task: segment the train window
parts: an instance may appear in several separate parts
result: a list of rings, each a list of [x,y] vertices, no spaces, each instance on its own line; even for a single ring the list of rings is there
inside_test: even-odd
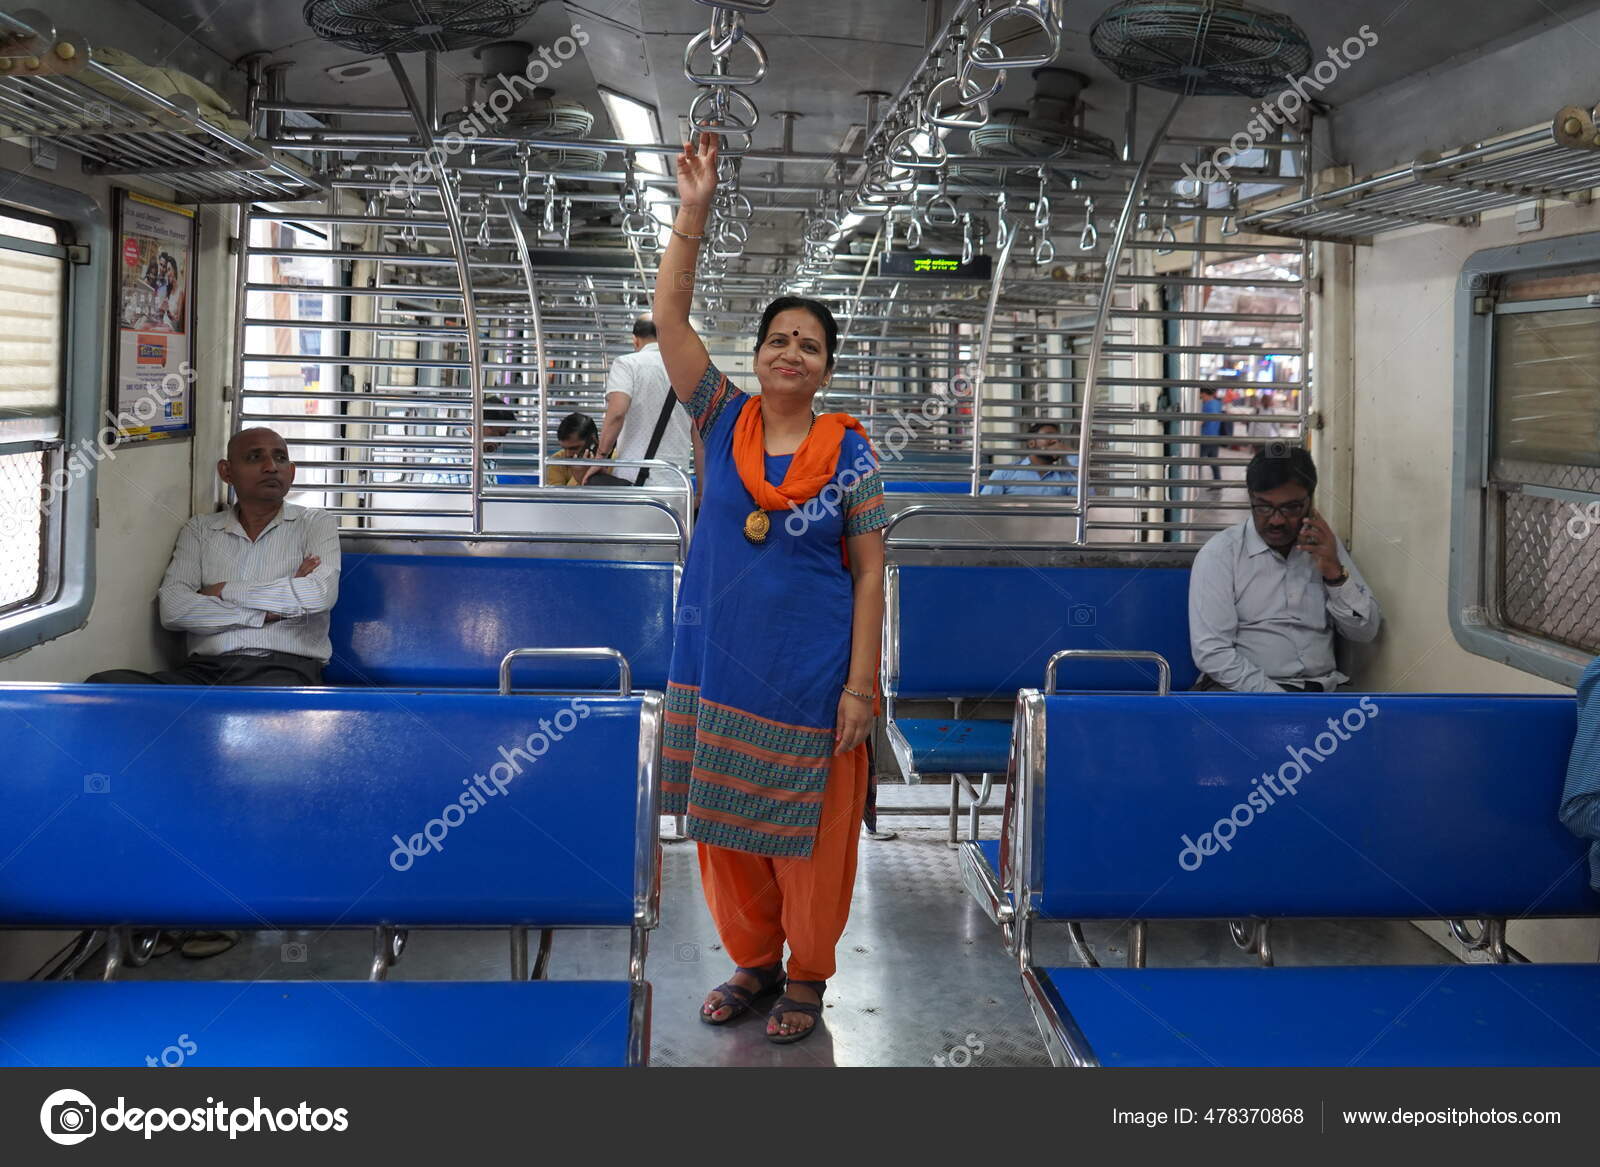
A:
[[[26,177],[7,174],[5,204],[0,206],[0,655],[6,655],[82,625],[92,599],[92,526],[96,466],[109,452],[99,441],[99,408],[102,396],[103,298],[100,294],[110,243],[104,215],[89,197]]]
[[[1580,252],[1600,253],[1600,240],[1561,240],[1566,248],[1507,248],[1470,260],[1462,292],[1467,337],[1458,380],[1457,473],[1460,483],[1452,568],[1453,591],[1463,602],[1454,617],[1458,639],[1469,649],[1552,679],[1573,683],[1584,663],[1600,653],[1600,419],[1600,262]]]

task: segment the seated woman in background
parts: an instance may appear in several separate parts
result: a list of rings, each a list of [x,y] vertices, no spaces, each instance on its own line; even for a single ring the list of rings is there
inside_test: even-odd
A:
[[[561,459],[594,458],[598,448],[599,434],[597,425],[591,417],[581,412],[574,412],[565,417],[558,426],[557,435],[560,452],[551,454],[547,461],[544,485],[552,486],[582,486],[586,467],[566,467],[558,464]]]

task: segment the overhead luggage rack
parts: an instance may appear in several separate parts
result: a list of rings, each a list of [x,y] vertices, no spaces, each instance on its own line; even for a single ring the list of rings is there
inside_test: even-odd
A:
[[[34,137],[80,153],[91,171],[106,175],[143,177],[174,188],[181,202],[220,202],[261,199],[293,200],[323,189],[324,184],[289,158],[258,146],[205,118],[191,98],[179,94],[169,98],[93,58],[88,44],[77,33],[56,30],[48,18],[35,10],[0,12],[0,137]]]
[[[1588,202],[1591,189],[1600,185],[1600,137],[1591,112],[1568,106],[1549,125],[1431,158],[1296,201],[1239,217],[1240,228],[1245,231],[1335,242],[1367,242],[1374,235],[1421,225],[1474,226],[1481,212],[1539,198],[1557,198],[1579,203]]]

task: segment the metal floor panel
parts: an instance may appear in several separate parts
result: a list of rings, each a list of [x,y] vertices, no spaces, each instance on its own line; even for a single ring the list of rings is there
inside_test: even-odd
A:
[[[652,936],[646,974],[654,986],[652,1066],[1048,1066],[1048,1061],[1025,1001],[1015,964],[1000,947],[998,932],[961,888],[955,849],[946,846],[942,819],[890,819],[901,836],[889,841],[862,840],[855,903],[839,952],[839,971],[828,991],[825,1030],[794,1046],[767,1043],[761,1016],[752,1014],[725,1028],[699,1023],[698,1004],[730,972],[703,902],[693,845],[681,842],[664,846],[662,925]],[[124,972],[125,979],[365,979],[371,952],[367,933],[259,932],[219,958],[195,961],[173,953]],[[1280,964],[1443,963],[1453,958],[1408,923],[1314,921],[1275,926],[1274,943]],[[502,931],[413,931],[404,956],[390,973],[392,980],[494,980],[508,977],[508,935]],[[1234,948],[1222,923],[1152,923],[1147,950],[1150,965],[1249,965],[1255,959]],[[626,975],[628,939],[623,934],[577,931],[556,934],[550,971],[552,978],[613,978]],[[1075,964],[1063,929],[1045,924],[1036,930],[1036,958],[1042,967]],[[1119,965],[1125,957],[1125,930],[1090,924],[1084,931],[1102,962]],[[918,798],[899,787],[889,801],[939,803],[944,789],[931,787]],[[204,1031],[212,1018],[195,1018],[191,1035],[200,1048],[191,1063],[204,1065]]]

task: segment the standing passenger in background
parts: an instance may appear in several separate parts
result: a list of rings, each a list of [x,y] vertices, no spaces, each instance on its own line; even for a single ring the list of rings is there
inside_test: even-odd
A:
[[[1337,670],[1334,652],[1334,630],[1359,643],[1375,639],[1380,623],[1379,606],[1334,532],[1312,505],[1318,475],[1310,454],[1300,447],[1285,450],[1259,450],[1245,472],[1252,516],[1212,537],[1198,552],[1192,568],[1189,596],[1189,620],[1192,655],[1203,675],[1197,688],[1257,692],[1329,692],[1349,679]]]
[[[1214,386],[1207,385],[1200,388],[1201,403],[1200,410],[1203,414],[1220,416],[1223,412],[1223,405]],[[1201,436],[1215,439],[1221,436],[1223,423],[1219,420],[1207,420],[1201,423],[1200,432]],[[1220,452],[1220,445],[1216,442],[1200,445],[1200,456],[1204,459],[1217,459]],[[1209,468],[1212,480],[1221,480],[1221,466],[1213,461]]]
[[[686,411],[678,407],[656,339],[656,328],[650,316],[640,316],[633,325],[634,352],[613,360],[606,383],[606,408],[599,435],[598,456],[633,461],[660,458],[688,472],[692,448],[691,427]],[[644,484],[649,469],[623,467],[620,476],[636,484]],[[650,449],[664,410],[671,409],[655,450]],[[586,478],[603,468],[591,468]]]
[[[1600,891],[1600,658],[1589,663],[1577,686],[1577,728],[1567,770],[1560,809],[1561,822],[1575,835],[1590,841],[1589,856],[1591,886]]]
[[[187,632],[189,658],[178,669],[149,673],[120,669],[89,676],[89,683],[154,683],[204,685],[319,685],[332,650],[329,635],[330,614],[338,594],[340,551],[336,522],[326,512],[286,502],[296,474],[284,439],[269,428],[252,428],[235,434],[217,468],[220,479],[232,487],[238,502],[225,511],[192,517],[180,531],[174,554],[159,592],[160,620],[165,629]]]
[[[875,456],[858,421],[846,414],[814,414],[814,400],[834,368],[839,328],[825,304],[784,296],[766,306],[754,344],[759,396],[743,394],[717,369],[689,320],[696,259],[717,185],[717,138],[703,135],[676,159],[680,204],[671,240],[659,263],[654,308],[662,355],[672,386],[701,433],[703,503],[681,582],[677,628],[667,690],[663,760],[663,813],[687,815],[687,834],[696,841],[706,903],[736,972],[709,993],[699,1012],[705,1024],[724,1025],[748,1011],[757,996],[786,989],[767,1017],[767,1038],[783,1045],[813,1033],[851,904],[860,827],[871,789],[866,741],[873,723],[884,600],[882,527],[888,523]]]

